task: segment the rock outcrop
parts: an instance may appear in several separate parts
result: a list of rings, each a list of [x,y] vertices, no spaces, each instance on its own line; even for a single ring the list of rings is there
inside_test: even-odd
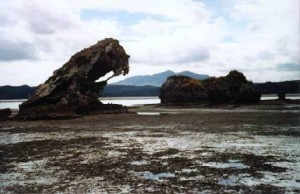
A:
[[[163,104],[184,103],[189,102],[193,103],[202,101],[207,99],[207,94],[203,91],[205,91],[205,88],[201,81],[185,76],[180,76],[182,75],[176,76],[177,75],[173,76],[170,76],[162,86],[160,91],[160,95],[161,103]]]
[[[168,78],[161,88],[160,94],[161,104],[173,104],[196,103],[208,102],[211,103],[252,103],[259,102],[261,95],[258,91],[254,90],[252,82],[248,81],[245,76],[241,73],[237,71],[231,71],[227,76],[223,77],[216,78],[214,77],[203,80],[198,80],[184,76],[172,76]]]
[[[126,112],[127,108],[120,105],[103,105],[98,99],[109,78],[105,81],[99,82],[95,81],[110,72],[114,73],[112,77],[117,76],[122,74],[125,75],[129,72],[129,55],[127,55],[123,47],[119,44],[118,40],[109,38],[101,41],[94,45],[79,52],[72,56],[70,60],[59,69],[55,71],[51,77],[43,84],[39,85],[32,96],[25,102],[20,105],[20,111],[16,118],[23,119],[39,119],[64,118],[77,117],[82,114],[87,114],[95,112]]]

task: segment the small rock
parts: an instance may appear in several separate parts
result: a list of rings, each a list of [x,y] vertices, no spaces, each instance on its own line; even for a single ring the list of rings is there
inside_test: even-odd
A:
[[[0,120],[4,120],[8,119],[8,118],[11,114],[11,110],[8,108],[4,109],[0,109]]]

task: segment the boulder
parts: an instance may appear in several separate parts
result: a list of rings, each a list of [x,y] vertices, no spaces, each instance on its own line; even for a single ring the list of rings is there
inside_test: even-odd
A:
[[[203,80],[198,80],[184,76],[172,76],[168,78],[161,88],[160,94],[161,104],[171,104],[194,103],[203,103],[201,102],[210,103],[254,103],[260,101],[261,94],[254,89],[252,82],[248,81],[244,75],[240,72],[235,70],[230,72],[227,76],[217,78],[213,77]]]
[[[278,96],[278,100],[283,101],[287,100],[286,99],[286,94],[284,92],[280,92],[276,95]]]
[[[9,119],[8,118],[11,114],[11,110],[8,108],[4,109],[0,109],[0,121],[3,120]]]
[[[126,107],[115,105],[117,106],[110,105],[109,107],[102,104],[98,99],[109,78],[105,81],[97,82],[95,81],[104,76],[109,72],[113,72],[113,76],[126,75],[129,71],[129,55],[127,55],[124,49],[117,40],[111,38],[107,38],[88,48],[84,49],[72,56],[68,62],[54,72],[52,76],[43,84],[39,85],[32,96],[18,107],[20,108],[17,118],[22,119],[47,119],[70,118],[77,117],[83,114],[88,114],[96,112],[127,112]]]

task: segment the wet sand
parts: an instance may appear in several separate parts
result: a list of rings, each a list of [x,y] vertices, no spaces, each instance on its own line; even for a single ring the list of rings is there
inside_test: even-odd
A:
[[[47,121],[34,121],[20,122],[14,121],[0,122],[0,193],[129,193],[240,193],[300,193],[300,108],[297,104],[292,106],[255,106],[210,108],[184,107],[140,106],[131,109],[139,114],[93,115],[71,120]]]

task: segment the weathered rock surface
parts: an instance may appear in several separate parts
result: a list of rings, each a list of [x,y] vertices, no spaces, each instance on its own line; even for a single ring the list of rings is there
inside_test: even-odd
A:
[[[0,109],[0,121],[8,119],[8,118],[11,114],[11,110],[8,108],[4,109]]]
[[[198,80],[184,76],[172,76],[168,78],[161,88],[160,95],[161,103],[166,104],[198,103],[204,102],[217,103],[252,103],[260,101],[261,94],[254,90],[252,82],[248,81],[245,76],[241,73],[237,71],[231,71],[227,76],[223,77],[216,78],[214,77],[203,80]]]
[[[185,76],[178,76],[174,75],[176,76],[170,76],[162,86],[160,91],[160,95],[161,103],[165,104],[172,103],[198,102],[207,99],[207,94],[204,92],[205,88],[203,84],[198,80]]]
[[[94,45],[79,52],[72,56],[70,60],[59,69],[55,71],[51,77],[43,84],[39,85],[32,97],[20,105],[20,110],[17,118],[24,119],[34,119],[65,118],[76,117],[82,114],[87,114],[95,112],[115,113],[116,112],[127,112],[126,108],[120,105],[103,105],[98,99],[107,81],[97,82],[95,81],[112,71],[115,74],[112,76],[125,75],[129,72],[129,66],[128,62],[129,58],[124,49],[117,40],[110,38],[100,41]]]

